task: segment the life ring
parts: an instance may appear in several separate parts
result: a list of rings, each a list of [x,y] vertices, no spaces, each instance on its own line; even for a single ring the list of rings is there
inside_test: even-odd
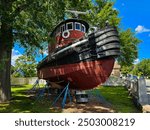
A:
[[[69,30],[65,30],[62,34],[63,39],[64,38],[67,38],[71,35],[70,34]]]

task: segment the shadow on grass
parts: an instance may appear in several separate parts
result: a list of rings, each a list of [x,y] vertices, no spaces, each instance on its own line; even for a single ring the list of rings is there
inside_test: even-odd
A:
[[[1,109],[3,108],[0,108],[0,112],[7,113],[46,113],[57,112],[61,112],[60,110],[58,111],[53,110],[53,111],[49,108],[51,108],[51,104],[50,101],[46,100],[48,99],[43,99],[35,102],[35,99],[31,99],[31,97],[27,97],[17,96],[12,99],[14,100],[11,100],[9,104],[6,104],[2,106],[5,108]],[[1,107],[1,103],[0,105]]]
[[[40,98],[38,101],[33,93],[33,96],[31,93],[29,96],[27,90],[29,90],[33,87],[30,85],[26,85],[24,86],[13,86],[12,89],[12,99],[9,103],[1,104],[0,105],[0,113],[47,113],[62,112],[62,109],[60,108],[60,104],[56,105],[57,107],[58,108],[51,107],[51,101],[53,101],[54,96],[50,97],[50,99],[47,97]],[[133,113],[141,112],[135,106],[133,102],[131,97],[128,96],[128,91],[124,89],[126,88],[120,87],[100,87],[95,90],[91,90],[94,91],[98,91],[100,95],[104,97],[109,103],[111,103],[114,112],[126,113],[124,112]],[[81,112],[106,112],[108,111],[109,113],[109,106],[101,107],[100,108],[101,104],[90,104],[92,101],[89,104],[85,105],[76,105],[76,104],[68,106],[69,109],[77,109],[77,112],[80,112],[81,109],[83,110]]]
[[[116,111],[116,112],[125,113],[138,113],[142,111],[138,109],[135,105],[133,101],[132,97],[129,96],[128,92],[125,88],[120,86],[116,87],[106,86],[102,86],[104,87],[100,87],[99,90],[103,97],[104,95],[105,99],[111,103],[113,107]]]
[[[0,104],[0,113],[44,113],[57,112],[61,112],[60,110],[58,111],[53,110],[53,111],[49,108],[51,108],[51,104],[49,100],[47,99],[49,98],[43,98],[37,101],[36,100],[35,96],[28,95],[27,90],[28,90],[33,86],[29,85],[31,86],[28,85],[24,85],[26,86],[13,86],[12,89],[12,98],[10,102],[8,103]]]

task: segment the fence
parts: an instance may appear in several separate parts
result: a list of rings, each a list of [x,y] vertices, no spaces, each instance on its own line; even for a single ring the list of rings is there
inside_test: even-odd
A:
[[[134,103],[135,103],[135,105],[141,108],[142,108],[143,113],[144,112],[150,112],[150,80],[144,79],[144,77],[141,77],[139,78],[135,76],[129,75],[127,77],[123,77],[121,78],[112,76],[110,77],[109,78],[103,85],[110,86],[123,86],[128,90],[129,94],[132,98]]]
[[[11,85],[23,85],[30,84],[34,84],[35,82],[38,78],[36,77],[20,78],[18,78],[12,77],[11,80]],[[41,79],[39,82],[39,84],[45,84],[46,82],[46,81]]]
[[[145,79],[143,78],[145,77],[141,77],[139,78],[135,76],[128,76],[126,79],[126,88],[128,89],[130,96],[132,96],[136,105],[140,105],[142,106],[150,104],[148,92],[147,94],[147,83]]]
[[[108,86],[125,86],[125,79],[115,76],[110,76],[105,83],[104,83],[101,85]]]

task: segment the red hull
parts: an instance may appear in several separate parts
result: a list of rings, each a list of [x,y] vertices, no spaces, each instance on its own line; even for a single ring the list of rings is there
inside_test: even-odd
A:
[[[72,64],[62,65],[55,67],[48,67],[38,70],[38,74],[39,78],[44,79],[51,81],[59,81],[58,79],[65,81],[65,82],[70,81],[70,88],[75,89],[83,90],[90,89],[94,88],[103,83],[107,80],[111,73],[113,68],[115,59],[113,58],[105,58],[107,59],[103,59],[95,61],[91,61],[83,62]]]

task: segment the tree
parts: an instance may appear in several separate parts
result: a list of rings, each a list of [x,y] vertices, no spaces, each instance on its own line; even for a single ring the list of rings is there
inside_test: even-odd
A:
[[[133,65],[129,66],[122,66],[121,68],[121,72],[123,75],[132,74],[132,71],[134,67]]]
[[[118,26],[120,22],[120,18],[118,18],[118,14],[119,12],[117,10],[113,9],[113,7],[114,3],[109,0],[95,0],[95,3],[91,2],[91,0],[75,0],[71,1],[69,0],[65,0],[66,2],[66,6],[64,6],[68,9],[79,10],[85,12],[85,11],[90,12],[86,14],[88,15],[84,15],[78,16],[81,18],[85,20],[92,26],[96,26],[101,28],[105,27],[106,23],[107,20],[111,26],[112,25],[113,25],[117,27]],[[67,16],[72,18],[73,16],[74,15],[67,14]]]
[[[135,59],[137,59],[138,53],[137,45],[141,42],[138,38],[136,38],[135,34],[129,29],[125,30],[121,30],[119,34],[121,46],[121,54],[119,58],[118,59],[119,64],[123,67],[123,66],[127,67],[125,66],[132,66]]]
[[[37,75],[36,71],[36,67],[37,65],[35,60],[33,56],[28,56],[25,55],[18,57],[18,59],[17,59],[14,67],[14,71],[13,76],[16,77],[33,77]]]
[[[83,15],[80,17],[90,23],[90,25],[94,25],[103,28],[107,22],[111,25],[118,27],[120,22],[120,18],[118,18],[118,11],[112,8],[114,3],[110,0],[94,0],[96,1],[90,0],[0,0],[0,102],[3,102],[9,100],[11,96],[10,87],[10,83],[11,51],[15,41],[19,41],[21,46],[27,48],[27,52],[32,52],[37,48],[42,48],[50,42],[49,32],[51,32],[54,26],[66,17],[72,16],[68,14],[65,17],[65,10],[70,9],[82,11],[87,11],[91,12],[84,16]],[[137,51],[136,44],[137,40],[132,40],[135,38],[132,33],[128,33],[128,31],[121,31],[120,35],[121,39],[121,45],[122,55],[121,59],[119,61],[124,64],[124,59],[130,61],[125,63],[129,63],[133,60],[128,60],[133,51]],[[127,47],[126,44],[131,43],[130,40],[132,41],[132,48],[130,54],[125,51]],[[125,39],[123,33],[128,35],[128,40]],[[137,56],[131,56],[132,59]],[[123,39],[126,42],[122,42]],[[127,58],[122,58],[124,56]]]
[[[132,29],[123,30],[119,28],[120,23],[121,19],[118,16],[119,12],[115,9],[113,8],[114,2],[113,2],[110,0],[95,0],[95,3],[91,3],[90,0],[77,0],[71,1],[65,0],[69,2],[66,3],[66,8],[76,9],[78,10],[85,11],[89,10],[89,12],[91,12],[86,15],[84,15],[80,16],[80,17],[88,22],[92,26],[96,26],[102,28],[104,28],[106,25],[106,21],[109,25],[117,27],[118,29],[120,39],[121,47],[121,54],[119,58],[117,59],[119,63],[122,67],[125,66],[132,66],[135,59],[137,59],[138,53],[137,45],[141,42],[135,35],[131,30]],[[68,17],[72,17],[72,15],[68,15]],[[80,2],[77,2],[78,1]]]
[[[15,71],[15,68],[12,64],[11,66],[11,73],[12,75]]]
[[[150,59],[145,59],[143,60],[139,63],[136,65],[135,66],[133,70],[133,73],[134,75],[143,76],[150,78]]]
[[[123,30],[119,28],[120,23],[121,19],[118,16],[119,12],[115,9],[113,8],[114,2],[107,0],[96,0],[97,6],[92,8],[92,13],[88,15],[88,21],[93,25],[97,25],[101,28],[105,27],[106,25],[106,21],[109,25],[117,27],[118,29],[121,47],[120,50],[121,50],[121,54],[120,57],[117,58],[118,63],[123,67],[124,66],[132,66],[135,59],[137,59],[138,54],[138,50],[137,45],[141,42],[135,35],[131,30],[132,29]]]
[[[64,2],[60,0],[8,0],[0,0],[0,102],[4,102],[10,99],[11,97],[10,79],[11,57],[11,51],[15,41],[19,41],[21,46],[25,47],[29,52],[33,50],[37,47],[42,47],[42,45],[41,44],[49,41],[49,33],[52,29],[53,26],[64,18],[64,6]]]

